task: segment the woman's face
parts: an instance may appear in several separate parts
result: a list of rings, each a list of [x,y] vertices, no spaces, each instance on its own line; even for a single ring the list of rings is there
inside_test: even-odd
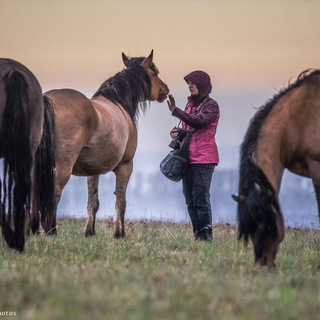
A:
[[[197,86],[193,83],[190,81],[186,82],[188,83],[189,90],[191,94],[191,95],[195,96],[196,95],[199,93],[198,90]]]

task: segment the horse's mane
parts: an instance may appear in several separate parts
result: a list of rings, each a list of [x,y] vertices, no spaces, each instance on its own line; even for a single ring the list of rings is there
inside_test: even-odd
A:
[[[146,100],[150,96],[151,88],[151,80],[146,70],[141,65],[145,57],[138,57],[136,58],[131,58],[127,66],[127,68],[119,72],[112,77],[103,82],[97,92],[92,96],[95,98],[101,95],[112,102],[121,106],[127,111],[134,122],[136,122],[141,110],[144,114],[148,104]],[[155,65],[152,63],[150,67],[157,75],[159,72]]]
[[[239,189],[239,193],[246,195],[248,191],[248,188],[252,188],[253,185],[256,180],[253,176],[256,172],[256,170],[252,170],[252,166],[255,166],[255,161],[253,161],[255,154],[256,146],[260,131],[264,122],[268,116],[270,112],[276,103],[285,95],[289,92],[303,84],[311,82],[316,79],[320,77],[320,70],[316,69],[309,69],[302,72],[298,77],[295,82],[291,83],[285,88],[280,90],[279,92],[266,102],[266,104],[259,108],[254,116],[251,120],[243,141],[240,148],[240,172]],[[259,173],[263,175],[263,172]]]

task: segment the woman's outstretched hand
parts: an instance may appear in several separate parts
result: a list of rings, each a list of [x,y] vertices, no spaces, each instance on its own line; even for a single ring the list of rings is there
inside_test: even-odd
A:
[[[170,111],[173,112],[176,107],[175,100],[174,98],[170,93],[168,97],[170,99],[166,101],[168,102],[167,103]]]

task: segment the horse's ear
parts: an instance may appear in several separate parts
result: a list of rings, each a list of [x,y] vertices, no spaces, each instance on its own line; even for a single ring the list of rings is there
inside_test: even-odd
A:
[[[238,195],[240,196],[234,195],[232,195],[233,200],[240,204],[244,203],[246,199],[247,198],[243,195]]]
[[[130,61],[130,60],[122,51],[122,59],[125,66],[128,67],[128,65]]]
[[[153,61],[153,50],[152,48],[150,55],[146,58],[144,60],[142,64],[142,66],[146,68],[150,67]]]

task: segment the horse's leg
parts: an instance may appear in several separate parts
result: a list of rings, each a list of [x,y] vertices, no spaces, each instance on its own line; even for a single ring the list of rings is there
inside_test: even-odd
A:
[[[308,164],[309,174],[313,184],[315,192],[317,203],[318,212],[319,220],[320,222],[320,163],[317,161],[309,161]]]
[[[71,161],[68,163],[64,163],[64,165],[63,165],[59,162],[57,162],[56,178],[55,191],[55,202],[51,224],[50,226],[43,226],[45,234],[50,235],[58,234],[57,233],[56,223],[57,213],[57,209],[59,202],[61,198],[62,192],[65,186],[69,180],[71,175],[72,169],[72,163]]]
[[[313,180],[313,184],[316,196],[317,204],[318,211],[319,223],[320,221],[320,181],[317,181]]]
[[[27,232],[30,236],[31,231],[33,235],[34,234],[39,234],[40,232],[40,217],[38,207],[38,200],[37,193],[35,189],[36,188],[35,184],[35,180],[34,171],[33,169],[33,174],[31,194],[31,215],[29,220],[29,224]]]
[[[90,176],[87,178],[88,194],[87,214],[88,216],[86,226],[85,235],[86,237],[95,235],[95,222],[96,214],[99,208],[98,188],[99,184],[99,175],[94,175],[96,176]]]
[[[114,171],[116,178],[116,188],[115,192],[116,198],[116,217],[114,235],[115,238],[121,238],[125,237],[125,230],[124,219],[126,207],[126,191],[129,180],[132,173],[133,167],[133,162],[132,161],[120,164]]]
[[[39,200],[37,194],[38,193],[34,191],[34,187],[32,188],[31,199],[32,202],[31,207],[31,215],[27,233],[30,234],[30,230],[33,234],[39,234],[40,232],[40,218],[38,202]],[[57,234],[56,225],[57,203],[58,204],[61,197],[61,195],[63,187],[62,188],[56,186],[55,196],[56,204],[53,209],[53,214],[51,224],[50,226],[46,226],[44,225],[42,226],[45,233],[49,235],[52,234]]]

